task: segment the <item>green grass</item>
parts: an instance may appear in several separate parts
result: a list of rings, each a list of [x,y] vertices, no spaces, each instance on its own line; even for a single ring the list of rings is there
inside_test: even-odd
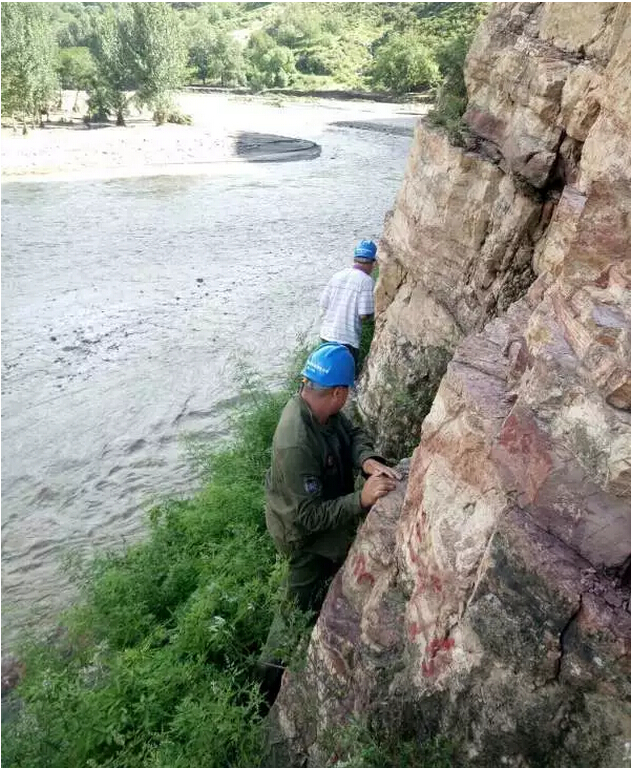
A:
[[[441,737],[421,740],[409,732],[401,722],[396,726],[378,726],[367,717],[352,716],[346,723],[329,728],[321,737],[322,745],[326,759],[326,767],[345,768],[452,768],[454,749],[449,741]],[[398,702],[393,702],[389,717],[398,706]]]
[[[256,663],[282,596],[281,583],[286,569],[265,529],[263,479],[269,465],[272,437],[280,414],[290,394],[296,390],[297,377],[291,376],[282,391],[271,393],[243,371],[244,401],[235,414],[231,441],[195,456],[206,479],[203,490],[190,500],[164,502],[150,512],[146,539],[122,552],[112,552],[73,566],[83,599],[59,620],[63,629],[52,642],[26,642],[19,653],[27,671],[15,693],[17,712],[2,727],[2,764],[16,768],[234,768],[254,768],[261,764],[265,740]],[[347,766],[446,768],[450,763],[428,760],[427,745],[416,745],[413,739],[402,744],[401,760],[392,752],[393,740],[388,732],[351,725],[332,737],[330,756],[344,755]],[[305,623],[299,615],[291,616],[282,653],[293,669],[301,665]],[[300,371],[308,350],[299,351],[291,370]]]
[[[261,756],[262,736],[258,711],[259,697],[254,666],[272,620],[283,570],[264,525],[263,476],[269,465],[271,438],[289,390],[271,394],[250,386],[248,401],[236,415],[233,441],[204,457],[208,480],[202,491],[190,501],[168,501],[152,510],[147,538],[123,552],[104,555],[84,567],[81,573],[83,601],[63,617],[64,636],[53,644],[31,643],[22,654],[27,672],[17,692],[22,704],[20,714],[3,729],[2,755],[7,765],[25,768],[92,766],[131,768],[138,766],[254,767]]]

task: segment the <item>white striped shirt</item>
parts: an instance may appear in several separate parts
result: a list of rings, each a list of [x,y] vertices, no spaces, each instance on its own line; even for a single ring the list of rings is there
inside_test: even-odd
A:
[[[320,309],[323,317],[320,331],[320,335],[323,339],[353,346],[357,350],[360,346],[361,332],[361,322],[360,317],[374,315],[373,281],[371,277],[361,270],[353,267],[347,267],[334,275],[329,282],[320,298]]]

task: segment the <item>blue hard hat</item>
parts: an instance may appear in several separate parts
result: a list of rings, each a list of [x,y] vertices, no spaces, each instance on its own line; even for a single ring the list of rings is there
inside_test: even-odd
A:
[[[376,259],[377,245],[371,240],[361,240],[355,248],[354,253],[355,259],[366,261],[373,261]]]
[[[302,371],[301,375],[315,384],[325,387],[333,387],[337,386],[350,387],[354,385],[355,373],[355,364],[351,352],[343,345],[335,343],[326,343],[317,348],[308,358]]]

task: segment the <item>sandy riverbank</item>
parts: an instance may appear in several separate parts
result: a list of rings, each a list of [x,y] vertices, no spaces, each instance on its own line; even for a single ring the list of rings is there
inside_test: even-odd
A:
[[[88,128],[83,123],[84,102],[79,101],[79,112],[72,112],[75,93],[65,93],[63,112],[51,116],[52,122],[42,129],[34,129],[25,136],[8,128],[2,128],[2,181],[65,180],[152,175],[182,175],[217,172],[230,163],[256,160],[305,159],[317,156],[319,140],[328,128],[337,124],[360,129],[411,133],[418,116],[427,110],[422,105],[363,102],[345,102],[323,99],[302,101],[298,110],[294,100],[290,111],[283,108],[284,101],[277,97],[247,97],[222,94],[180,93],[177,98],[179,109],[193,118],[193,125],[154,125],[148,112],[132,111],[126,128],[109,125]],[[295,143],[274,141],[279,137],[296,138]],[[59,117],[68,122],[60,125]]]

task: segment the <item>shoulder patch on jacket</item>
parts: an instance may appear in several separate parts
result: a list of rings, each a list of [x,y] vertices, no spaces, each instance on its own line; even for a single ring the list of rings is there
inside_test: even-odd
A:
[[[304,488],[307,493],[311,494],[315,494],[321,491],[321,483],[319,478],[314,476],[308,476],[304,478]]]

